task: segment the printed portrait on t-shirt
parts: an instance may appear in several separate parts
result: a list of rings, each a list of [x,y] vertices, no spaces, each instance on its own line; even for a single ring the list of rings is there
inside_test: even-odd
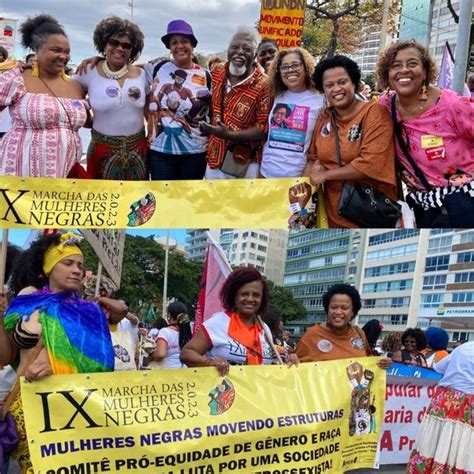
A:
[[[304,149],[306,136],[308,129],[309,116],[310,112],[310,107],[283,103],[277,103],[273,108],[270,122],[269,139],[269,147],[277,149],[286,150],[303,153]]]
[[[151,117],[155,124],[154,137],[151,148],[162,153],[179,154],[189,154],[206,151],[207,138],[203,136],[199,128],[199,121],[208,121],[208,116],[211,98],[210,92],[207,86],[205,71],[199,68],[192,70],[177,69],[172,63],[166,63],[158,71],[153,81],[152,88],[152,95],[150,102]]]

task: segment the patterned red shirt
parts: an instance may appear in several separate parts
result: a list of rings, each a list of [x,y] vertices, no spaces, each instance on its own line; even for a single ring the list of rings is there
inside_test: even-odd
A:
[[[234,85],[228,93],[226,89],[228,76],[228,63],[223,67],[215,67],[212,72],[212,124],[216,125],[219,120],[232,131],[239,131],[254,127],[258,128],[266,133],[268,126],[268,117],[271,104],[267,78],[257,66],[251,76],[241,83]],[[209,167],[214,169],[219,167],[224,156],[227,142],[211,134],[208,146],[207,158]],[[252,159],[260,164],[264,140],[250,143],[256,148],[256,156]]]

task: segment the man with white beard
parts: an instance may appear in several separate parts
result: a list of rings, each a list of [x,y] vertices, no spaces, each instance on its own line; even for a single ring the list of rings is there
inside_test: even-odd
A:
[[[222,66],[218,66],[212,70],[212,124],[201,122],[201,130],[210,134],[207,156],[208,165],[206,170],[205,179],[245,178],[254,178],[258,177],[263,143],[266,138],[270,105],[270,99],[267,81],[262,69],[255,61],[259,37],[257,31],[251,27],[239,27],[230,41],[227,56],[228,62]],[[235,170],[227,165],[234,160],[241,165],[239,170]]]

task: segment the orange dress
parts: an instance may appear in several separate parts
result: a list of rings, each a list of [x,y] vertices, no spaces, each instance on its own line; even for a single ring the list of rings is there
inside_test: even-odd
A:
[[[368,101],[353,115],[345,119],[337,118],[341,152],[341,159],[343,166],[350,163],[355,169],[368,177],[358,182],[369,185],[393,200],[397,200],[397,194],[393,139],[393,128],[390,116],[386,108],[373,101]],[[307,158],[318,161],[329,170],[337,168],[335,136],[329,112],[321,112],[314,129],[312,141]],[[324,183],[324,199],[328,220],[329,227],[357,227],[355,224],[341,217],[337,213],[338,203],[343,183],[341,180],[331,180]]]

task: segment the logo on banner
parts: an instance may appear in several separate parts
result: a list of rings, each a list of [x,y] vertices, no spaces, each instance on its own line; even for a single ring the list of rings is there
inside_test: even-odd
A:
[[[222,382],[216,387],[212,389],[209,393],[210,400],[208,404],[210,411],[210,415],[219,415],[229,410],[233,403],[235,399],[235,390],[233,385],[229,379],[224,378]]]
[[[155,197],[152,192],[148,192],[144,197],[138,200],[133,202],[130,206],[130,211],[128,215],[128,226],[132,227],[136,227],[140,226],[144,224],[151,219],[155,211],[156,206],[156,202]]]
[[[374,378],[374,373],[370,370],[364,370],[363,366],[358,362],[354,362],[346,367],[347,376],[349,380],[349,384],[352,388],[351,399],[351,406],[349,418],[349,436],[358,436],[368,434],[377,431],[375,412],[375,396],[371,396],[371,385]]]
[[[289,206],[289,210],[292,214],[288,221],[290,229],[307,229],[316,227],[316,212],[318,196],[317,191],[312,194],[312,188],[310,184],[303,182],[290,187],[288,192]]]

